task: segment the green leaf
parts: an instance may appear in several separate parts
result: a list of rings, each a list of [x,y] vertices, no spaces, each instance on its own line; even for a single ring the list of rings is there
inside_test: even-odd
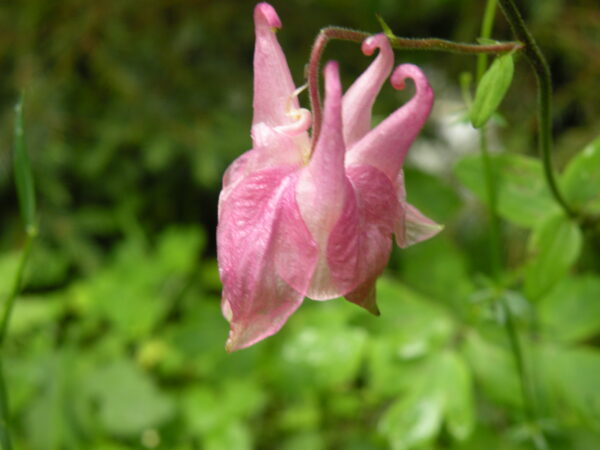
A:
[[[548,292],[568,271],[579,255],[582,243],[582,234],[577,224],[563,214],[559,213],[547,218],[534,230],[530,238],[529,251],[533,254],[533,258],[528,265],[525,278],[525,294],[531,300],[536,300]]]
[[[325,387],[343,385],[350,382],[356,375],[363,357],[367,336],[366,332],[362,328],[339,325],[328,327],[306,324],[285,342],[282,351],[282,361],[281,369],[288,384],[294,379],[300,385],[313,382],[316,386]]]
[[[35,221],[35,209],[36,211],[34,182],[26,147],[23,120],[23,97],[21,97],[15,108],[16,117],[15,126],[15,140],[13,156],[13,163],[16,187],[19,203],[23,220],[27,229],[34,233],[36,228]]]
[[[99,404],[100,419],[107,431],[114,434],[135,436],[148,428],[158,426],[173,416],[174,410],[171,399],[158,390],[149,376],[140,370],[128,360],[123,359],[115,361],[97,371],[89,381],[87,387],[91,395]]]
[[[517,407],[522,406],[522,401],[519,381],[513,359],[508,351],[501,346],[494,343],[474,332],[467,333],[465,341],[464,351],[472,371],[476,379],[486,394],[495,401]]]
[[[582,151],[570,161],[561,178],[561,182],[567,202],[577,209],[592,214],[600,214],[600,136],[591,143]]]
[[[382,30],[384,33],[388,38],[388,39],[392,39],[396,38],[392,30],[384,20],[379,14],[376,14],[376,18],[380,25]]]
[[[554,414],[570,424],[576,421],[594,427],[596,431],[600,431],[600,391],[598,387],[598,375],[600,371],[600,352],[595,349],[582,347],[576,348],[557,348],[546,348],[542,350],[542,366],[540,372],[544,374],[544,383],[553,406]]]
[[[493,174],[497,192],[498,212],[503,218],[512,223],[527,228],[533,228],[547,216],[561,210],[552,198],[545,183],[542,166],[538,160],[521,155],[513,154],[500,154],[491,156]],[[455,168],[455,174],[464,185],[475,193],[482,202],[487,204],[488,200],[483,165],[480,155],[469,155],[459,161]]]
[[[509,53],[498,57],[492,64],[483,76],[477,88],[475,98],[470,111],[470,118],[472,123],[475,128],[479,128],[485,125],[502,101],[511,83],[514,70],[513,54]]]
[[[444,419],[450,435],[458,441],[463,441],[470,436],[474,428],[474,405],[470,373],[461,357],[450,351],[445,351],[432,357],[423,367],[421,372],[415,377],[409,393],[394,403],[383,416],[379,424],[379,429],[388,439],[393,449],[400,449],[420,448],[434,439],[440,430]]]
[[[444,403],[444,399],[436,385],[435,373],[424,373],[419,379],[422,387],[415,393],[394,403],[383,416],[378,427],[381,433],[386,436],[393,450],[402,450],[419,447],[431,442],[439,432],[442,423]]]
[[[446,405],[445,409],[446,425],[449,432],[457,441],[464,441],[471,435],[475,427],[475,410],[473,394],[473,386],[471,373],[463,359],[454,353],[446,353],[443,370],[445,376],[442,381],[444,384],[444,390],[446,398]]]
[[[569,342],[585,340],[600,333],[600,277],[587,275],[574,278],[566,278],[547,295],[542,300],[539,305],[539,312],[540,320],[548,335],[553,339]]]

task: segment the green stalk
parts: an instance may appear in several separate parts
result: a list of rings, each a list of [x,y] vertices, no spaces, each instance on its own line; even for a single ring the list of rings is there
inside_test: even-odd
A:
[[[26,234],[26,238],[23,250],[19,262],[17,270],[10,293],[2,305],[2,310],[0,316],[0,350],[2,350],[15,301],[19,294],[21,289],[24,270],[30,253],[31,245],[36,233],[33,231],[28,230]]]
[[[577,217],[576,213],[565,200],[558,187],[553,169],[552,158],[553,141],[552,136],[552,111],[551,107],[552,87],[550,69],[544,57],[535,40],[527,28],[520,13],[512,0],[499,0],[500,7],[516,38],[524,44],[523,53],[531,65],[536,76],[538,95],[538,118],[539,148],[543,163],[545,178],[552,195],[568,216]]]
[[[13,155],[13,163],[15,183],[20,208],[25,227],[25,241],[11,289],[6,299],[0,306],[0,440],[1,450],[11,450],[10,427],[8,394],[5,384],[2,363],[4,345],[12,312],[16,299],[21,291],[23,276],[33,241],[37,234],[37,227],[35,218],[36,210],[34,181],[26,149],[23,114],[23,97],[22,94],[15,108],[16,117],[15,124],[15,139]]]
[[[490,244],[492,272],[497,283],[502,266],[502,244],[500,230],[500,220],[497,205],[497,194],[496,183],[488,148],[486,129],[485,124],[480,130],[480,151],[483,163],[484,175],[489,206]],[[497,0],[488,0],[485,11],[481,30],[480,37],[484,39],[489,39],[492,31],[496,8]],[[479,54],[477,60],[476,80],[478,84],[487,68],[487,54]]]
[[[573,214],[560,194],[554,179],[550,156],[552,142],[551,137],[550,105],[551,95],[550,73],[544,59],[532,38],[527,31],[524,24],[511,0],[500,0],[501,7],[518,39],[525,43],[524,54],[535,54],[532,64],[536,70],[538,82],[540,146],[544,159],[544,167],[547,181],[556,199],[568,214]],[[520,387],[526,416],[529,423],[533,425],[532,435],[534,447],[539,450],[546,450],[548,446],[544,434],[538,426],[538,415],[536,405],[533,381],[528,369],[512,311],[507,302],[505,296],[501,295],[498,299],[504,312],[504,325],[509,341],[520,383]],[[502,263],[501,250],[500,221],[497,209],[497,193],[490,160],[484,126],[480,131],[480,145],[486,181],[486,186],[489,204],[492,260],[492,267],[497,283]],[[488,0],[481,31],[481,38],[489,38],[491,34],[497,0]],[[477,81],[481,79],[487,67],[486,55],[479,55],[477,63]],[[511,21],[517,16],[519,20],[521,33],[517,33]],[[510,2],[512,8],[509,19],[506,9]]]
[[[497,3],[497,0],[488,0],[484,14],[480,36],[481,38],[488,39],[491,37]],[[477,63],[476,80],[478,84],[487,67],[487,54],[483,53],[478,55],[477,59]]]
[[[12,446],[9,431],[9,423],[8,400],[5,384],[4,377],[2,362],[0,357],[0,445],[2,450],[12,450]]]

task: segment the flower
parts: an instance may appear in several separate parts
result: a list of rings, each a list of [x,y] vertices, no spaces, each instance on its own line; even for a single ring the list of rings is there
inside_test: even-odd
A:
[[[362,52],[369,56],[379,49],[378,56],[342,97],[337,63],[329,61],[324,68],[325,88],[324,110],[320,135],[313,146],[308,133],[311,122],[310,111],[300,108],[295,87],[284,55],[274,33],[282,24],[273,7],[261,2],[254,10],[256,38],[254,58],[254,91],[252,132],[253,148],[240,156],[225,172],[219,202],[219,221],[217,229],[218,264],[223,287],[222,310],[231,327],[226,347],[228,351],[244,348],[277,332],[306,297],[316,300],[327,300],[342,296],[376,314],[375,281],[385,268],[391,250],[393,233],[399,246],[404,247],[432,236],[442,228],[406,202],[402,166],[405,155],[429,115],[433,100],[433,93],[424,74],[415,65],[405,64],[397,67],[391,77],[391,84],[401,90],[407,77],[414,81],[417,90],[411,100],[371,130],[371,109],[379,90],[392,71],[393,53],[387,38],[382,34],[367,38],[362,45]]]

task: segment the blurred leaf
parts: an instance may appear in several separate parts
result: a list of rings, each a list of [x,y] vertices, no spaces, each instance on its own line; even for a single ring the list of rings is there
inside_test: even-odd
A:
[[[492,155],[492,168],[497,191],[498,210],[501,216],[508,221],[523,227],[532,228],[547,216],[560,210],[552,198],[546,186],[541,165],[539,161],[533,158],[515,154]],[[455,168],[456,175],[463,184],[475,193],[479,200],[487,204],[488,200],[482,161],[480,155],[469,155],[458,162]]]
[[[433,301],[386,276],[381,278],[377,284],[377,294],[382,316],[370,320],[373,324],[373,333],[381,336],[390,346],[391,355],[397,358],[408,359],[418,358],[445,347],[450,339],[454,330],[454,325],[451,318],[446,311]]]
[[[356,375],[363,357],[367,338],[366,332],[361,328],[346,326],[319,327],[306,323],[283,344],[281,359],[281,368],[285,382],[300,386],[309,384],[313,382],[318,387],[330,387],[343,385],[352,381]]]
[[[15,304],[13,313],[11,317],[11,323],[9,329],[9,335],[14,336],[28,332],[41,325],[54,321],[55,319],[62,310],[61,295],[46,295],[44,296],[22,296]]]
[[[445,409],[446,425],[451,436],[458,441],[464,441],[469,438],[475,427],[475,408],[472,377],[469,367],[465,363],[463,359],[454,353],[446,353],[444,364],[444,372],[445,376],[443,379],[446,402]]]
[[[568,422],[575,421],[586,424],[594,428],[596,432],[600,432],[600,391],[598,387],[598,375],[600,371],[600,352],[595,349],[582,347],[576,348],[546,347],[543,351],[542,368],[548,392],[553,402],[554,414]]]
[[[0,274],[3,274],[0,277],[0,302],[4,302],[9,293],[13,287],[14,281],[18,268],[19,263],[21,256],[20,250],[6,253],[0,255]]]
[[[591,274],[574,278],[565,278],[548,294],[544,296],[539,304],[539,316],[549,338],[568,342],[586,340],[600,333],[600,278]]]
[[[462,441],[469,437],[474,427],[474,405],[472,395],[472,384],[469,372],[461,357],[449,350],[431,358],[419,376],[415,378],[411,391],[391,406],[381,419],[379,429],[388,439],[393,449],[402,449],[419,448],[435,439],[445,419],[452,438]]]
[[[388,438],[392,450],[401,450],[420,447],[432,441],[441,428],[443,408],[443,399],[434,386],[430,386],[431,390],[420,395],[414,395],[406,399],[395,403],[383,416],[379,424],[379,431]]]
[[[465,340],[464,351],[474,376],[483,389],[492,400],[518,408],[522,405],[522,400],[519,381],[512,356],[506,348],[486,340],[474,331],[468,333]]]
[[[479,128],[483,126],[497,109],[502,101],[512,81],[514,67],[513,56],[511,52],[497,57],[483,76],[476,90],[476,94],[470,112],[470,118],[472,123],[475,128]]]
[[[140,370],[128,360],[123,359],[112,361],[109,365],[102,367],[92,376],[87,385],[88,393],[99,403],[99,413],[101,422],[108,432],[126,436],[136,436],[148,428],[159,426],[171,418],[174,413],[174,406],[171,398],[160,392],[148,375]]]
[[[525,283],[525,293],[532,300],[537,299],[543,295],[563,277],[577,259],[582,246],[582,234],[577,224],[563,214],[559,213],[546,218],[531,234],[529,245],[529,251],[534,255],[527,267]]]
[[[163,232],[160,236],[160,240],[158,244],[157,255],[166,269],[185,275],[193,268],[205,244],[206,238],[201,228],[197,227],[180,228],[172,227]]]
[[[203,447],[201,448],[208,450],[232,450],[230,449],[248,450],[252,450],[252,436],[248,426],[238,421],[232,421],[228,426],[220,430],[216,430],[206,436]]]
[[[403,250],[399,253],[402,279],[404,283],[435,301],[445,305],[451,305],[456,308],[463,308],[466,300],[474,289],[468,269],[465,256],[446,235],[443,235]]]
[[[577,209],[589,214],[600,214],[600,136],[586,147],[570,161],[561,177],[561,184],[563,188],[566,199],[570,205]]]
[[[405,168],[404,171],[405,174],[406,190],[408,194],[408,201],[419,208],[423,213],[441,223],[446,223],[452,220],[453,216],[459,211],[461,205],[461,201],[457,193],[440,178],[415,169]]]
[[[22,95],[15,108],[16,115],[15,128],[15,140],[13,158],[16,188],[23,221],[27,229],[32,231],[36,229],[35,218],[36,209],[34,181],[26,146],[23,119],[23,98]]]

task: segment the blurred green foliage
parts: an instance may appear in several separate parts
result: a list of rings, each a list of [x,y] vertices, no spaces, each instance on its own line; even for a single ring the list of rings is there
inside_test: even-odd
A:
[[[0,198],[2,213],[0,240],[0,300],[11,287],[23,237],[10,161],[14,120],[13,107],[21,90],[25,92],[25,128],[37,192],[40,235],[33,248],[24,295],[17,301],[3,357],[17,450],[89,449],[102,450],[161,448],[172,450],[315,449],[528,449],[540,426],[553,449],[595,449],[600,447],[600,340],[600,256],[598,231],[563,216],[545,187],[541,166],[535,157],[534,80],[527,66],[516,58],[515,78],[501,107],[509,127],[495,130],[504,152],[493,156],[505,245],[505,289],[499,292],[490,280],[485,188],[479,155],[467,154],[438,174],[427,173],[418,165],[406,168],[408,199],[447,228],[438,238],[392,255],[389,271],[378,285],[381,318],[374,318],[345,301],[306,302],[277,336],[230,356],[223,349],[228,327],[220,312],[214,236],[220,176],[231,160],[250,147],[253,1],[137,1],[22,0],[0,3]],[[549,59],[554,73],[557,159],[565,170],[559,181],[571,203],[594,214],[599,214],[600,147],[596,138],[600,127],[600,13],[595,0],[537,0],[523,3],[525,17]],[[296,0],[273,2],[285,26],[279,35],[298,85],[312,41],[320,27],[331,24],[378,31],[377,12],[397,35],[475,40],[485,4],[472,0],[373,0],[358,2]],[[474,58],[440,54],[397,53],[397,60],[417,62],[429,71],[439,104],[458,98],[459,73],[475,69]],[[532,374],[539,422],[533,424],[523,401],[518,373],[502,324],[506,319],[498,297],[511,307]],[[325,56],[340,60],[345,86],[369,63],[354,44],[332,43]],[[398,106],[406,96],[385,88],[374,112],[380,118]],[[453,148],[434,118],[420,139],[429,145]],[[493,38],[511,39],[507,24],[498,16]]]

